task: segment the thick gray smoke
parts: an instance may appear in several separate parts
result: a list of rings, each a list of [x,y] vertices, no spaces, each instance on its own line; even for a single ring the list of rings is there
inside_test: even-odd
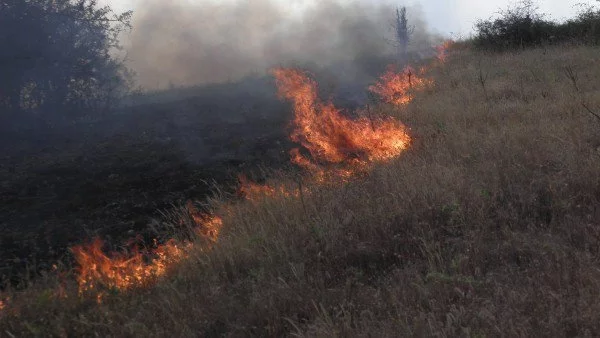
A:
[[[351,1],[321,0],[299,11],[293,1],[249,0],[234,2],[218,3],[154,0],[146,0],[139,5],[134,14],[133,30],[125,42],[130,65],[136,73],[139,84],[146,89],[159,89],[169,85],[186,86],[198,84],[231,81],[253,73],[258,74],[275,65],[310,64],[325,66],[338,63],[352,64],[356,66],[351,72],[360,72],[370,59],[395,54],[393,27],[395,7],[388,4],[379,4]],[[415,28],[411,47],[416,48],[430,48],[431,42],[418,8],[409,8],[409,21]]]

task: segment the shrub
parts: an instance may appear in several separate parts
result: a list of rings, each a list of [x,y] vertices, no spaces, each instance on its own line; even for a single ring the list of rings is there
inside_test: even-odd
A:
[[[591,6],[586,7],[574,18],[561,23],[546,20],[544,14],[540,14],[532,0],[523,0],[514,6],[499,12],[499,18],[478,21],[475,26],[476,34],[474,41],[476,46],[484,49],[499,50],[521,48],[568,42],[577,43],[596,44],[600,43],[600,11]]]
[[[593,6],[589,5],[581,10],[577,17],[568,21],[564,24],[558,27],[559,35],[589,44],[600,44],[600,10],[594,8]]]

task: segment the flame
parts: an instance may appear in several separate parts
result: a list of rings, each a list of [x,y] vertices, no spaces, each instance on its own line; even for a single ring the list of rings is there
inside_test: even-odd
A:
[[[238,195],[242,196],[248,200],[255,201],[264,196],[274,196],[277,192],[275,188],[268,185],[260,185],[251,181],[244,175],[238,175],[239,186],[238,191]]]
[[[261,200],[265,197],[297,197],[301,194],[299,188],[290,189],[283,184],[279,185],[275,187],[268,185],[261,185],[251,181],[244,175],[239,175],[238,178],[240,184],[238,190],[238,194],[248,200],[253,202],[257,202]],[[303,192],[307,192],[305,188]]]
[[[436,59],[441,63],[445,63],[448,57],[448,53],[449,49],[456,43],[452,40],[446,40],[441,44],[435,47],[437,54]]]
[[[18,309],[12,304],[11,303],[11,298],[7,296],[3,298],[2,299],[0,295],[0,318],[7,316],[11,314],[16,314],[18,313]]]
[[[412,67],[408,66],[405,67],[402,72],[397,72],[393,66],[390,66],[386,72],[382,75],[377,83],[369,87],[369,90],[374,93],[379,95],[385,102],[397,105],[405,105],[411,102],[413,98],[411,93],[418,90],[421,90],[431,83],[431,80],[425,79],[426,68],[422,68],[417,72]]]
[[[295,149],[290,153],[292,162],[314,173],[317,181],[324,179],[326,175],[321,164],[342,164],[346,168],[336,171],[341,174],[352,175],[356,168],[360,168],[372,161],[385,161],[397,156],[410,144],[410,138],[403,124],[392,118],[380,118],[375,120],[365,117],[360,117],[354,120],[345,117],[333,104],[320,101],[317,95],[317,84],[303,72],[295,69],[278,68],[271,71],[275,77],[280,97],[292,101],[295,115],[293,123],[294,128],[290,136],[291,140],[300,144],[307,150],[311,157],[310,159],[303,155],[299,149]]]
[[[97,237],[88,245],[78,245],[71,249],[79,267],[77,279],[80,293],[96,289],[100,286],[108,289],[127,290],[140,287],[145,287],[154,283],[163,276],[175,265],[188,256],[189,251],[193,246],[192,242],[180,243],[172,239],[163,244],[154,243],[155,248],[151,250],[142,250],[134,246],[129,253],[114,252],[106,255],[102,249],[104,242]],[[211,240],[215,241],[218,236],[222,221],[220,217],[204,215],[194,210],[190,212],[197,226],[197,232]],[[100,292],[96,299],[100,302],[103,296]]]
[[[363,111],[358,111],[359,119],[346,118],[331,102],[322,102],[317,96],[317,84],[306,73],[296,69],[277,68],[271,71],[275,77],[279,96],[292,102],[294,111],[293,130],[290,136],[291,140],[301,145],[304,151],[299,148],[290,150],[291,162],[310,172],[317,183],[323,183],[335,178],[346,180],[365,170],[375,161],[386,161],[398,156],[407,148],[411,140],[404,125],[391,117],[379,118],[366,117]],[[106,255],[102,249],[104,243],[98,237],[88,245],[74,246],[72,251],[79,266],[78,284],[80,293],[96,289],[100,286],[110,289],[127,290],[151,285],[164,275],[175,265],[185,258],[194,244],[189,242],[182,243],[172,240],[160,245],[155,242],[154,249],[144,250],[134,247],[129,253],[115,252]],[[407,105],[412,99],[412,92],[425,88],[432,81],[425,78],[426,68],[421,68],[418,72],[408,66],[398,73],[391,66],[369,90],[379,95],[387,102],[399,105]],[[275,187],[253,183],[243,176],[239,176],[240,186],[238,192],[252,202],[266,196],[297,197],[310,190],[301,187],[290,191],[284,186]],[[224,221],[219,217],[200,212],[192,203],[188,201],[187,210],[196,227],[196,233],[212,242],[216,242]],[[438,61],[443,64],[447,58],[447,51],[453,42],[448,40],[436,48]],[[101,303],[105,292],[98,292],[95,298]],[[0,311],[6,307],[6,300],[0,300]]]
[[[173,239],[153,250],[147,252],[136,247],[133,248],[131,254],[114,252],[108,255],[101,250],[104,244],[98,237],[93,242],[86,246],[81,245],[73,247],[72,251],[79,266],[79,273],[77,279],[79,286],[80,293],[86,291],[94,289],[100,285],[109,289],[125,290],[149,285],[165,274],[169,266],[178,262],[186,256],[186,245],[179,245]]]
[[[187,201],[186,208],[193,220],[195,225],[195,231],[198,235],[211,241],[216,242],[223,224],[223,221],[221,217],[200,212],[193,204],[191,201]]]
[[[434,82],[426,77],[429,67],[421,67],[418,72],[410,66],[406,66],[401,72],[396,71],[395,66],[390,66],[384,74],[380,78],[376,84],[369,87],[370,91],[380,96],[384,102],[397,105],[405,105],[411,102],[413,98],[412,93],[416,91],[422,90]],[[433,48],[437,51],[436,58],[440,64],[446,63],[448,56],[448,52],[454,43],[452,40],[446,40],[441,44]]]

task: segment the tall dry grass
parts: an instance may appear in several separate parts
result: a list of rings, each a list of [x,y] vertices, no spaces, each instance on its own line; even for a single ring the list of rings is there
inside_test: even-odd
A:
[[[229,206],[224,217],[225,226],[213,250],[197,251],[170,276],[152,289],[105,296],[102,304],[72,296],[58,301],[44,293],[53,282],[39,282],[26,292],[12,295],[17,313],[6,313],[0,320],[0,335],[113,336],[423,336],[549,336],[600,336],[600,121],[589,112],[600,113],[600,55],[598,48],[568,46],[501,54],[474,53],[466,49],[456,50],[447,65],[434,71],[436,85],[418,96],[404,109],[387,106],[378,107],[381,114],[393,114],[410,126],[415,143],[394,162],[381,165],[368,175],[342,185],[315,188],[300,197],[273,198]]]

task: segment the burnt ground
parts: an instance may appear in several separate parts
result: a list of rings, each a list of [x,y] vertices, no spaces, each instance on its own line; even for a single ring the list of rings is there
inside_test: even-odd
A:
[[[279,101],[275,95],[242,90],[209,89],[195,96],[160,102],[148,101],[132,105],[110,115],[57,128],[32,131],[21,131],[3,139],[0,157],[0,278],[22,276],[24,272],[46,270],[59,259],[69,260],[68,246],[99,236],[112,243],[121,243],[135,236],[155,237],[157,229],[149,226],[153,219],[161,218],[161,213],[189,200],[202,200],[211,193],[213,184],[224,187],[225,191],[234,192],[239,172],[257,172],[259,168],[278,168],[289,165],[287,151],[291,146],[286,135],[292,111],[288,105]]]
[[[243,173],[260,180],[265,171],[290,168],[288,152],[293,146],[288,138],[292,112],[289,104],[278,99],[273,78],[268,77],[250,77],[238,82],[169,90],[132,97],[124,102],[123,108],[109,114],[37,127],[26,125],[0,136],[0,274],[0,280],[8,278],[19,281],[26,272],[47,271],[57,260],[70,261],[69,247],[99,236],[107,241],[108,246],[119,246],[134,237],[150,240],[157,237],[168,238],[172,229],[157,229],[156,219],[161,219],[163,213],[190,200],[203,200],[212,193],[215,185],[227,193],[235,193],[238,174]],[[332,98],[337,106],[347,110],[364,103],[366,83],[335,84],[338,80],[325,78],[316,80],[327,85],[319,88],[321,97]]]

